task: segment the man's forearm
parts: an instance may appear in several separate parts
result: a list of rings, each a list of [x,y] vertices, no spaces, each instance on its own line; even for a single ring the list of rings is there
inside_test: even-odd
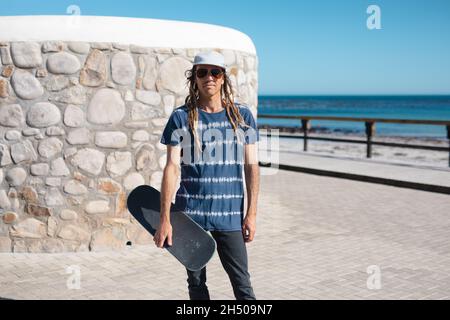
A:
[[[259,164],[245,164],[244,169],[246,182],[247,198],[248,200],[247,215],[252,215],[256,216],[257,206],[257,202],[259,191]]]
[[[166,166],[164,170],[163,175],[161,190],[161,197],[160,201],[161,205],[160,216],[161,221],[170,221],[170,209],[173,195],[175,192],[178,175],[178,170],[173,166]]]

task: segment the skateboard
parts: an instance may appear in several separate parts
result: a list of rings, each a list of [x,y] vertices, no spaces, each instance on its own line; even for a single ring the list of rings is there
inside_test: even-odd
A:
[[[179,209],[173,202],[171,205],[170,219],[172,227],[172,246],[167,246],[167,239],[164,244],[164,248],[183,264],[188,270],[195,271],[201,270],[208,262],[212,257],[216,248],[216,241],[204,229]],[[127,206],[129,211],[134,217],[148,232],[154,236],[159,225],[160,217],[160,192],[151,186],[145,185],[141,185],[132,190],[128,196],[127,201]]]

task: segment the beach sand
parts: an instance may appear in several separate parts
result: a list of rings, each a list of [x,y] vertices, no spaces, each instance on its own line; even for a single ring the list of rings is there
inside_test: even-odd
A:
[[[450,170],[448,164],[449,153],[444,151],[437,151],[372,145],[372,159],[366,158],[366,144],[345,143],[328,141],[308,140],[308,149],[307,154],[330,156],[338,158],[347,158],[388,163],[420,165],[441,168]],[[449,141],[444,138],[421,137],[379,136],[374,135],[373,141],[382,142],[390,142],[419,145],[436,146],[448,148]],[[323,137],[360,140],[365,141],[366,139],[365,134],[355,133],[331,132],[317,130],[309,134],[310,137]],[[280,138],[279,143],[279,150],[283,152],[294,152],[305,153],[303,150],[303,139]],[[264,136],[267,132],[267,127],[259,129],[261,137],[260,144],[260,149],[267,149],[267,141]],[[287,130],[281,127],[279,133],[304,135],[300,130]]]

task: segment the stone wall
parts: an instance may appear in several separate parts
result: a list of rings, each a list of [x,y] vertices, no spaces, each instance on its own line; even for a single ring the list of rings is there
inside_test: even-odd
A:
[[[138,185],[147,184],[160,188],[165,157],[165,147],[159,143],[160,135],[173,108],[183,104],[187,92],[184,72],[191,67],[194,55],[201,49],[150,48],[116,43],[92,43],[53,41],[38,42],[0,42],[0,252],[53,252],[98,250],[123,248],[129,240],[134,244],[146,244],[152,242],[150,237],[129,214],[126,208],[127,193]],[[256,116],[257,94],[257,56],[243,52],[215,49],[225,55],[237,101],[249,105]]]

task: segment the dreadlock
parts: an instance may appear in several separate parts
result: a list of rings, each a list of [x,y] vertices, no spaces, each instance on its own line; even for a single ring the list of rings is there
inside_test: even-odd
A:
[[[198,112],[199,90],[196,83],[196,66],[193,66],[193,68],[186,71],[187,85],[189,89],[189,93],[185,100],[185,104],[188,110],[188,120],[189,126],[194,136],[195,143],[199,149],[196,150],[201,150],[200,145],[200,141],[198,137]],[[226,108],[227,117],[233,128],[234,133],[237,137],[237,138],[240,143],[240,136],[236,133],[239,125],[246,127],[251,127],[245,123],[245,121],[240,113],[238,108],[234,102],[233,93],[231,82],[225,70],[222,67],[224,83],[221,88],[221,95],[222,105]]]

